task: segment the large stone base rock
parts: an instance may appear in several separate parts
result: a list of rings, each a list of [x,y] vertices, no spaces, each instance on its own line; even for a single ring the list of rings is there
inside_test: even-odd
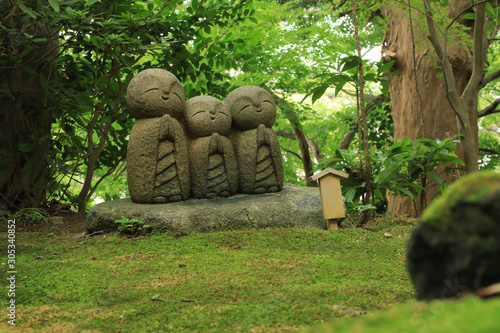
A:
[[[442,197],[435,201],[424,211],[421,222],[413,232],[409,241],[407,254],[408,268],[419,299],[434,299],[455,297],[466,291],[474,291],[500,282],[500,174],[489,172],[477,172],[463,178],[448,188],[446,192]]]
[[[137,204],[128,199],[114,200],[95,205],[88,213],[86,225],[89,233],[99,231],[109,231],[116,230],[119,225],[114,222],[123,216],[141,220],[146,224],[151,225],[153,229],[178,233],[207,232],[217,230],[223,230],[247,228],[284,227],[319,228],[326,229],[326,223],[323,219],[319,188],[308,188],[286,184],[281,192],[256,195],[238,195],[227,198],[205,199],[198,200],[190,199],[186,201],[166,204]]]

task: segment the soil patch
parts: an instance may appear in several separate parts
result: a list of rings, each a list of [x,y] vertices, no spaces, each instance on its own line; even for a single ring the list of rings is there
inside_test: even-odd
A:
[[[41,218],[34,221],[28,221],[22,218],[16,221],[16,232],[29,232],[52,233],[60,235],[65,234],[86,233],[85,223],[87,215],[85,212],[61,211],[57,211],[50,215],[45,220]],[[0,230],[6,231],[6,224],[2,223]]]

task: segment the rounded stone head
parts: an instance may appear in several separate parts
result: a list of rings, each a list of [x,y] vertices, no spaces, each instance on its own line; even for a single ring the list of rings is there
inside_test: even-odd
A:
[[[257,86],[243,86],[236,89],[229,94],[225,101],[231,112],[233,119],[233,125],[236,129],[245,130],[255,129],[261,124],[268,128],[271,128],[276,118],[276,105],[273,97],[269,92],[262,88]]]
[[[162,69],[147,69],[139,73],[130,81],[127,91],[127,102],[133,116],[138,119],[143,118],[147,118],[160,117],[167,114],[177,119],[181,118],[184,111],[185,95],[184,90],[179,80],[171,73]]]
[[[211,96],[198,96],[190,99],[185,103],[185,121],[187,125],[189,134],[192,137],[202,137],[217,133],[221,135],[227,135],[230,131],[232,120],[231,114],[228,107],[223,102],[216,98]]]

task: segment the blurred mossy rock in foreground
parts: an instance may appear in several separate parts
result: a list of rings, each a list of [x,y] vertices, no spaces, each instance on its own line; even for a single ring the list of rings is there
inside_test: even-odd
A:
[[[86,226],[89,233],[100,231],[109,231],[116,230],[118,226],[115,221],[121,219],[122,216],[142,220],[144,224],[151,225],[153,229],[183,234],[195,232],[208,232],[218,230],[224,230],[250,228],[283,227],[317,228],[326,229],[326,224],[323,218],[320,194],[318,188],[306,187],[285,184],[282,192],[254,195],[239,194],[229,198],[203,199],[199,200],[193,199],[165,204],[137,204],[128,199],[113,200],[98,204],[91,208],[87,216]]]
[[[500,282],[500,174],[489,172],[476,172],[460,179],[447,189],[444,195],[432,203],[423,213],[421,221],[412,234],[409,241],[407,254],[408,268],[419,299],[437,299],[454,297],[466,291],[474,292],[480,289]]]

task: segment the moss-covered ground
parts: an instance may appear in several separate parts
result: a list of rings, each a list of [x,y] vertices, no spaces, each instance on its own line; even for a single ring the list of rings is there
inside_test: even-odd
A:
[[[99,235],[89,238],[80,233],[16,232],[16,325],[14,331],[27,332],[293,332],[303,330],[313,332],[461,332],[452,328],[457,324],[470,329],[462,332],[490,332],[493,324],[500,328],[500,300],[484,301],[469,297],[456,302],[421,303],[414,301],[414,293],[405,265],[406,244],[415,222],[410,219],[383,218],[371,224],[372,230],[348,229],[333,231],[306,229],[283,229],[241,230],[181,236],[158,234],[129,238],[116,234]],[[13,328],[7,322],[7,308],[3,306],[0,331]],[[7,263],[6,237],[2,236],[1,263]],[[7,287],[7,265],[2,265],[0,277]],[[340,309],[337,305],[366,313],[353,318],[351,312]],[[10,299],[3,291],[0,298],[3,305]]]

